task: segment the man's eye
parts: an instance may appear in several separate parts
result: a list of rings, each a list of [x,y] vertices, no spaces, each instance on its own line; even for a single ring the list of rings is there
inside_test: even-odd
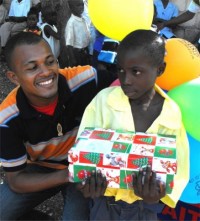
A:
[[[54,59],[50,59],[52,60],[48,60],[47,63],[49,65],[53,65],[54,64],[56,60]]]
[[[37,69],[37,66],[35,65],[33,66],[27,67],[27,69],[28,71],[32,71]]]

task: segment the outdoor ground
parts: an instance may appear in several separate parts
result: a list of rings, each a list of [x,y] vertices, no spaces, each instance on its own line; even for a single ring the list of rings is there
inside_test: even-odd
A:
[[[62,195],[61,194],[57,194],[56,196],[51,198],[48,200],[47,200],[36,208],[36,211],[33,211],[22,218],[21,220],[38,220],[36,221],[43,220],[55,220],[53,221],[61,220],[62,209],[63,205]],[[0,61],[0,104],[3,100],[11,90],[15,87],[6,77],[7,66],[5,62]],[[1,168],[0,169],[0,186],[4,181],[4,174]],[[41,212],[43,213],[38,213],[37,211]]]

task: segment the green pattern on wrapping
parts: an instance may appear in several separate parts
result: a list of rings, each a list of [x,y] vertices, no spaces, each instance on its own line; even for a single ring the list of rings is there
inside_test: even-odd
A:
[[[100,153],[88,153],[84,155],[84,158],[90,161],[95,164],[98,164],[100,161]]]

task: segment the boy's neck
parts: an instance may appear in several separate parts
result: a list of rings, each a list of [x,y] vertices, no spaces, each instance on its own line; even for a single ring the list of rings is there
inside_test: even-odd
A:
[[[150,90],[145,94],[141,97],[137,99],[131,100],[130,102],[135,105],[140,106],[148,107],[153,100],[156,93],[157,92],[153,89],[155,88],[153,88]]]
[[[167,5],[169,2],[169,0],[161,0],[163,4],[163,5]]]
[[[73,13],[72,14],[77,17],[82,18],[82,15],[78,15]]]

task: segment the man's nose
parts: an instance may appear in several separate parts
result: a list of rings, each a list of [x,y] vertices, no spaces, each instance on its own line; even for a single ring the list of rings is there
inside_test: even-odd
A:
[[[48,75],[50,72],[49,68],[44,64],[40,65],[40,74],[44,75]]]

